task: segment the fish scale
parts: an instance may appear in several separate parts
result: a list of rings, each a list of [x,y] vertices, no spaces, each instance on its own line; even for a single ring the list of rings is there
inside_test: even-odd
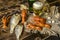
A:
[[[23,29],[23,25],[17,25],[15,29],[15,33],[17,40],[19,40],[20,35],[21,36]]]

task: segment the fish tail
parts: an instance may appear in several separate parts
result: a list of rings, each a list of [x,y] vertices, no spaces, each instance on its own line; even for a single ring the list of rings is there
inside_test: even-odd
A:
[[[14,30],[14,27],[11,27],[10,30],[10,34],[12,34]]]
[[[19,40],[19,36],[18,35],[17,40]]]

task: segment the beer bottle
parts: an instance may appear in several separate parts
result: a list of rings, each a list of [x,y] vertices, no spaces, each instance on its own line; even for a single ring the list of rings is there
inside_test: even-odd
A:
[[[33,10],[35,14],[40,16],[42,13],[43,3],[38,1],[36,2],[34,2],[33,5]]]
[[[34,4],[35,0],[28,0],[29,7],[29,11],[32,12],[33,12],[33,2]]]

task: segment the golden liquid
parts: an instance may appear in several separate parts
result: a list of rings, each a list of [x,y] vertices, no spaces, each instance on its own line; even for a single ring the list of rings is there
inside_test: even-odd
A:
[[[33,8],[33,13],[34,11],[35,15],[39,15],[38,16],[42,15],[42,10],[37,10]]]

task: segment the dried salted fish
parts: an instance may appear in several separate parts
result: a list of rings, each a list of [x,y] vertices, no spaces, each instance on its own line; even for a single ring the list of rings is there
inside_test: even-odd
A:
[[[58,24],[52,24],[52,26],[51,30],[52,30],[59,34],[60,37],[60,23]]]
[[[17,40],[19,40],[19,36],[20,37],[23,30],[23,25],[17,25],[15,29],[15,32]]]
[[[50,13],[51,11],[50,15],[53,16],[55,14],[56,6],[52,6],[50,9]]]
[[[40,30],[40,33],[45,35],[45,37],[41,40],[44,40],[51,36],[57,36],[58,37],[57,33],[55,31],[44,28],[41,32]]]
[[[21,20],[21,16],[18,14],[16,14],[12,16],[10,22],[10,33],[13,33],[13,31],[15,27],[19,22]]]

